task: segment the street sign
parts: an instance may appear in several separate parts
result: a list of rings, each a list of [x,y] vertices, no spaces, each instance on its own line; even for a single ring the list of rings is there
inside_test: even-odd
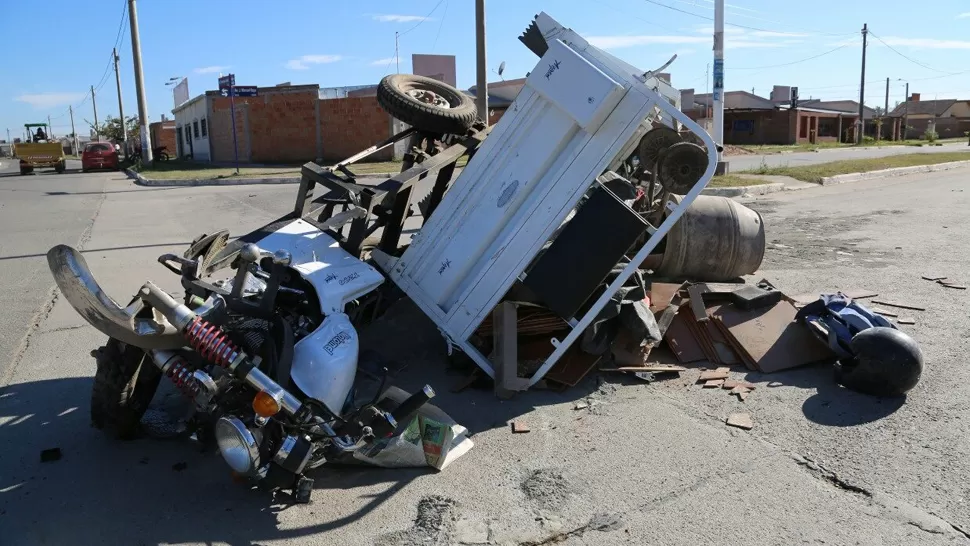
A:
[[[226,89],[226,90],[235,85],[235,81],[234,74],[228,74],[230,75],[220,77],[218,80],[218,83],[220,91]]]
[[[220,88],[220,95],[223,97],[257,97],[258,95],[257,86],[234,86],[230,88]]]
[[[258,96],[257,86],[234,86],[233,88],[234,96],[239,97],[254,97]]]

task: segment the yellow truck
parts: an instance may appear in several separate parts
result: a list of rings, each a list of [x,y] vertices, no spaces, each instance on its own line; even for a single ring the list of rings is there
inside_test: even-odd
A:
[[[49,140],[46,132],[47,124],[24,124],[29,134],[32,127],[38,127],[36,131],[28,142],[16,143],[14,147],[14,156],[19,159],[20,175],[30,174],[36,168],[52,168],[58,173],[63,173],[66,169],[66,159],[61,142]]]

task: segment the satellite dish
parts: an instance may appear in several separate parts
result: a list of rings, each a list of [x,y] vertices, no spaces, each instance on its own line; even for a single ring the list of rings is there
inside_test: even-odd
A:
[[[498,71],[498,75],[501,76],[503,75],[506,65],[505,61],[502,61],[499,66]]]

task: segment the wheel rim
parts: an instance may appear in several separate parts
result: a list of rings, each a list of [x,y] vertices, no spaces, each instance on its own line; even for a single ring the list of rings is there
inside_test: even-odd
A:
[[[450,102],[443,96],[431,90],[418,88],[416,89],[407,90],[407,95],[419,102],[441,108],[451,108],[452,106]]]

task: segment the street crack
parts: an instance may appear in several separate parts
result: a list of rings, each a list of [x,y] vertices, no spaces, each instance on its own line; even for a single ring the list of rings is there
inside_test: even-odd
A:
[[[848,482],[838,476],[835,472],[828,469],[817,462],[809,458],[800,455],[794,454],[793,457],[797,464],[806,468],[815,477],[828,482],[838,488],[846,491],[862,495],[869,498],[873,498],[873,493],[869,490],[863,487]]]

